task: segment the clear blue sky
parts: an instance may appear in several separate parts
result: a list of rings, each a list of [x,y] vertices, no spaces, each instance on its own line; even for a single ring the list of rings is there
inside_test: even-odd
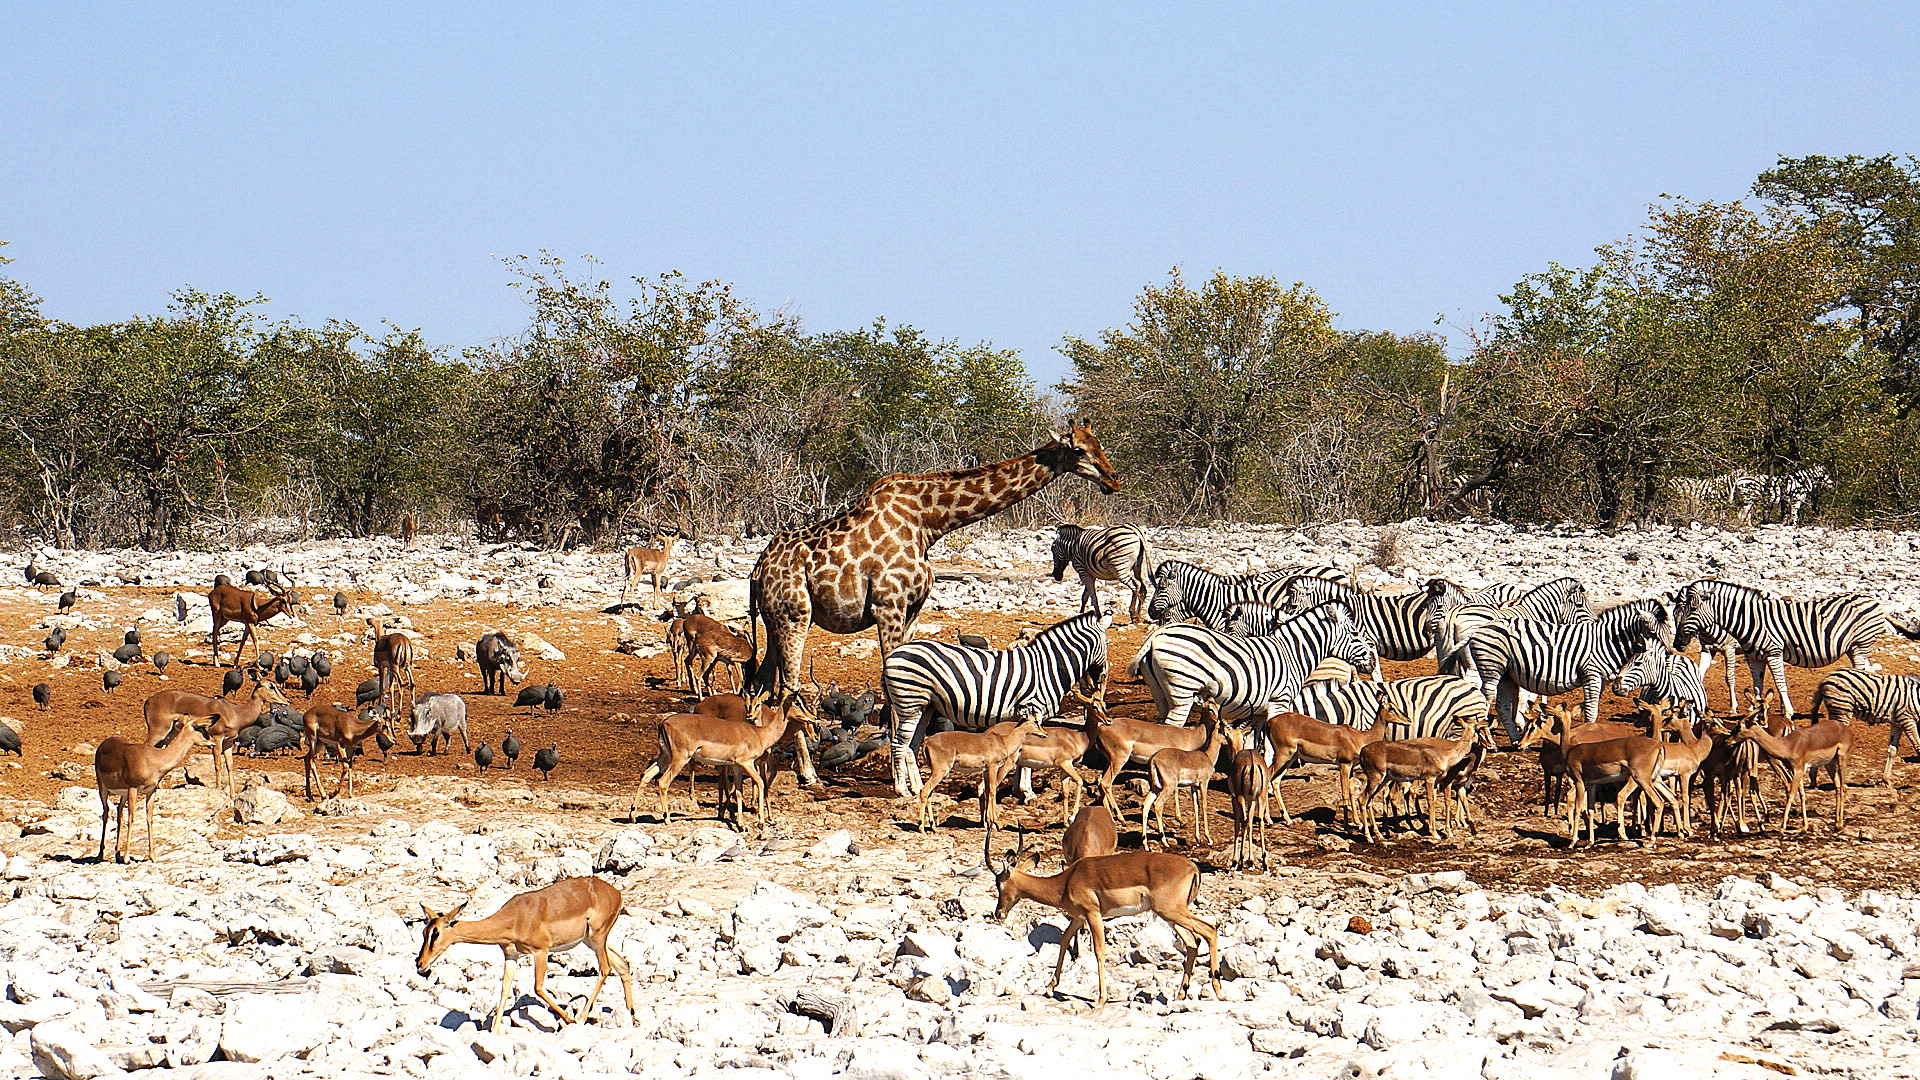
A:
[[[0,7],[0,241],[52,316],[83,323],[160,310],[175,287],[268,294],[274,313],[413,327],[456,349],[518,331],[526,314],[496,255],[592,253],[616,279],[674,269],[731,282],[761,308],[790,307],[815,331],[889,318],[944,337],[1016,348],[1043,384],[1061,376],[1060,338],[1123,323],[1140,288],[1180,264],[1194,278],[1217,268],[1310,283],[1351,328],[1418,331],[1476,320],[1516,278],[1630,232],[1660,194],[1735,199],[1779,154],[1920,152],[1920,4],[1458,4],[1188,5],[441,5],[424,15],[408,5],[45,5]]]

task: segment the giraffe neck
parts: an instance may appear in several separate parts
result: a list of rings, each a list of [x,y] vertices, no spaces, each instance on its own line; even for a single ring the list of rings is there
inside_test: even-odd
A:
[[[973,469],[910,478],[924,485],[916,498],[906,492],[907,515],[919,531],[923,551],[942,535],[997,513],[1039,491],[1060,474],[1039,461],[1033,453]]]

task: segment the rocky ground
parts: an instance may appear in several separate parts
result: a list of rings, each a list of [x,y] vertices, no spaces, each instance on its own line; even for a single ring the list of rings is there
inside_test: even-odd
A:
[[[1820,820],[1809,837],[1694,838],[1569,852],[1535,804],[1539,770],[1528,754],[1494,758],[1477,837],[1351,844],[1322,808],[1274,837],[1271,873],[1225,871],[1223,796],[1212,797],[1212,844],[1183,847],[1204,867],[1198,913],[1220,924],[1224,998],[1175,1001],[1180,959],[1164,923],[1135,917],[1111,926],[1113,1003],[1094,1011],[1091,956],[1070,965],[1059,998],[1043,996],[1063,918],[1027,903],[998,925],[972,803],[956,804],[940,832],[921,837],[891,797],[883,761],[860,761],[813,794],[779,781],[770,825],[735,834],[712,821],[628,821],[632,780],[653,751],[651,719],[678,704],[649,614],[616,607],[617,557],[430,538],[409,549],[390,542],[291,544],[214,553],[44,553],[39,565],[82,585],[74,613],[56,614],[53,590],[0,587],[0,714],[23,735],[27,753],[0,766],[0,1075],[87,1077],[148,1068],[215,1076],[526,1074],[1236,1076],[1275,1070],[1330,1076],[1909,1076],[1920,1070],[1920,868],[1909,796],[1877,787],[1881,728],[1859,740],[1845,833]],[[340,699],[368,672],[361,614],[393,609],[421,635],[423,687],[466,693],[475,736],[497,742],[509,723],[529,746],[557,744],[563,763],[548,782],[519,769],[479,775],[466,757],[395,756],[362,764],[357,798],[305,801],[297,759],[241,759],[243,825],[199,764],[157,800],[155,862],[100,866],[90,754],[101,737],[138,730],[140,700],[160,687],[217,688],[196,603],[214,574],[268,566],[293,573],[314,609],[264,631],[269,649],[329,650],[341,663],[319,698]],[[1334,562],[1387,589],[1445,574],[1465,584],[1578,575],[1598,598],[1640,596],[1710,573],[1798,595],[1865,590],[1903,611],[1920,611],[1920,536],[1811,529],[1628,532],[1411,524],[1156,531],[1160,554],[1232,571],[1293,562]],[[594,871],[620,886],[628,903],[613,943],[634,965],[635,1013],[610,980],[589,1023],[561,1027],[533,997],[523,961],[508,1025],[487,1031],[502,967],[494,949],[456,945],[425,977],[416,973],[419,904],[484,912],[522,889]],[[943,577],[921,629],[939,637],[964,628],[1000,640],[1071,611],[1079,586],[1044,579],[1046,538],[971,529],[936,548]],[[496,627],[540,638],[530,680],[570,690],[559,715],[535,715],[485,697],[457,647]],[[732,606],[756,546],[708,543],[674,564],[681,580]],[[874,677],[871,638],[815,638],[821,680]],[[140,625],[146,654],[166,647],[178,663],[163,678],[136,660],[111,694],[99,682],[124,629]],[[1005,811],[1053,867],[1059,809],[1051,796]],[[593,984],[590,951],[557,956],[550,989],[577,1005]],[[835,1030],[791,1007],[802,991],[841,1007]],[[1329,784],[1314,776],[1288,792],[1292,806],[1325,807]],[[1891,671],[1920,671],[1909,643],[1877,653]],[[1117,712],[1145,712],[1142,688],[1118,683]],[[52,625],[69,626],[69,643],[50,659],[38,645]],[[38,681],[53,687],[53,708],[36,711],[27,692]],[[1130,656],[1140,629],[1116,627],[1114,653]],[[349,616],[331,613],[334,589],[350,594]]]

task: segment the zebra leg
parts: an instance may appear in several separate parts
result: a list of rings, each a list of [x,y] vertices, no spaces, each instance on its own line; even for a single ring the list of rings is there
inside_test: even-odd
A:
[[[1592,724],[1598,721],[1601,691],[1605,676],[1598,672],[1591,672],[1586,675],[1583,687],[1583,719],[1585,723]]]
[[[1796,717],[1789,694],[1785,674],[1785,663],[1782,655],[1776,654],[1767,657],[1767,665],[1778,694],[1785,718],[1790,722]]]
[[[918,707],[896,701],[892,706],[894,710],[894,724],[889,741],[893,781],[897,797],[909,798],[919,794],[923,786],[916,759],[915,746],[925,715]]]
[[[1517,725],[1516,716],[1518,709],[1518,699],[1521,692],[1517,682],[1503,676],[1497,684],[1495,692],[1488,696],[1493,699],[1501,720],[1508,736],[1510,747],[1517,747],[1521,738],[1521,733]]]

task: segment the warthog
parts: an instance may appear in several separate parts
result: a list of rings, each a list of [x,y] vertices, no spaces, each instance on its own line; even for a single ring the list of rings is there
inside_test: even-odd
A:
[[[425,753],[434,754],[441,752],[440,740],[445,739],[445,749],[450,749],[452,736],[456,733],[461,737],[464,751],[471,752],[467,731],[465,702],[459,695],[450,693],[429,693],[420,696],[415,702],[408,734],[419,753],[425,745]]]
[[[496,631],[483,636],[476,644],[475,655],[483,676],[483,693],[505,695],[508,680],[517,686],[526,675],[519,646],[504,633]]]

